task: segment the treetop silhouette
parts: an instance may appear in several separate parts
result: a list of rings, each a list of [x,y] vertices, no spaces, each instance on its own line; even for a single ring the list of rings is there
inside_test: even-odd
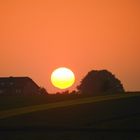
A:
[[[123,85],[122,85],[120,80],[115,77],[116,76],[112,74],[112,73],[107,70],[93,70],[89,72],[88,73],[82,80],[79,86],[77,86],[78,91],[82,94],[88,94],[101,95],[110,94],[108,93],[124,92],[124,90]]]

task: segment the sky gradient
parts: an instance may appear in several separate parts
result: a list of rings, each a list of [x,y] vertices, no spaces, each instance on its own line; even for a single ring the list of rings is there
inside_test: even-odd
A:
[[[41,86],[46,88],[50,92],[56,92],[61,90],[54,88],[50,81],[51,72],[58,67],[68,67],[75,73],[76,81],[71,90],[75,88],[80,81],[87,73],[89,71],[93,69],[107,69],[116,75],[122,82],[126,90],[140,90],[140,16],[140,0],[37,0],[26,0],[22,1],[18,0],[5,0],[0,2],[0,76],[28,76],[30,77]]]

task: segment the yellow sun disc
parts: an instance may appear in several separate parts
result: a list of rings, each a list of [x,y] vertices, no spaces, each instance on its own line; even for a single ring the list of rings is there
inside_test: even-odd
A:
[[[51,77],[51,81],[54,86],[60,89],[65,89],[73,85],[75,81],[75,77],[73,72],[69,69],[64,67],[60,67],[62,68],[58,68],[52,72]]]

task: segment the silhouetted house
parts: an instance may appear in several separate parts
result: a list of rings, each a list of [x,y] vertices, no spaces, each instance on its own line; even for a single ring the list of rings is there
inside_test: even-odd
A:
[[[35,95],[40,94],[40,88],[31,78],[27,77],[4,77],[0,78],[0,95]]]

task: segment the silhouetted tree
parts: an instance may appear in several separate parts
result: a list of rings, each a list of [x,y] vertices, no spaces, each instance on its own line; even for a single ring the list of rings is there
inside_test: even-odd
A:
[[[73,90],[69,93],[72,95],[77,94],[76,90]]]
[[[109,93],[124,92],[124,90],[123,86],[120,81],[121,80],[119,80],[110,72],[106,70],[93,70],[91,71],[82,79],[81,84],[77,87],[78,91],[82,94],[89,94],[100,95],[104,95]]]
[[[60,93],[62,94],[65,95],[63,94],[68,95],[69,94],[69,90],[67,90]]]
[[[67,90],[65,91],[55,93],[58,95],[66,95],[70,94],[69,91],[70,90]]]

